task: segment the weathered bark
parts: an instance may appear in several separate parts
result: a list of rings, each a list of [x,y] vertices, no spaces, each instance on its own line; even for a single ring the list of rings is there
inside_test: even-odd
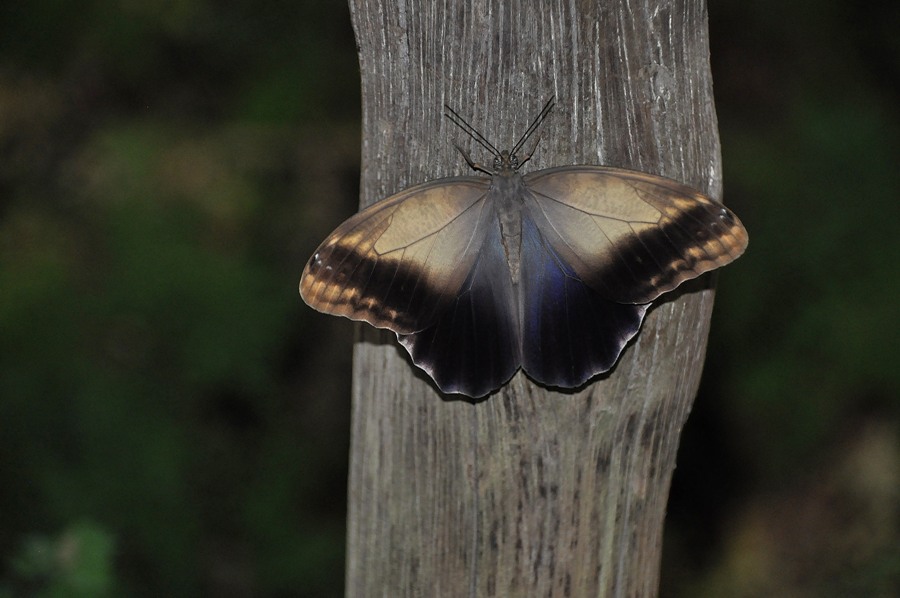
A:
[[[409,360],[392,335],[362,326],[355,351],[348,543],[347,590],[348,596],[653,596],[657,592],[664,514],[679,436],[699,382],[713,297],[706,278],[659,301],[612,373],[573,393],[553,392],[534,384],[520,372],[505,389],[476,404],[441,396]],[[502,149],[514,143],[549,96],[554,95],[558,105],[541,130],[541,144],[525,170],[579,163],[614,165],[673,177],[718,198],[721,168],[709,66],[705,2],[698,0],[612,0],[605,2],[541,2],[504,0],[384,2],[380,0],[350,0],[360,54],[363,106],[362,204],[366,205],[410,185],[443,176],[470,173],[452,143],[467,140],[442,117],[444,103],[450,104]]]

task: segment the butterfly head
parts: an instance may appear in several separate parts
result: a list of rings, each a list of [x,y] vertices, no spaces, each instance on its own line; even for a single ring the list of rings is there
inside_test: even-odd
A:
[[[495,157],[493,165],[494,169],[494,174],[499,174],[503,172],[514,171],[518,170],[521,164],[517,156],[512,152],[504,150],[499,155]]]

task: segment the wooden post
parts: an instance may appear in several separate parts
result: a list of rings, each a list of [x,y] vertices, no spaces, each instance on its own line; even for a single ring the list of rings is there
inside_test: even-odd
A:
[[[663,521],[679,438],[700,378],[713,295],[708,277],[686,284],[650,311],[637,341],[628,348],[613,372],[576,393],[551,392],[519,374],[502,390],[477,404],[440,396],[389,334],[362,325],[355,348],[348,537],[347,596],[655,596],[658,588]],[[363,108],[362,205],[366,205],[410,185],[443,176],[470,174],[452,144],[469,142],[442,117],[444,102],[455,108],[503,150],[515,142],[547,99],[555,95],[558,105],[541,130],[541,144],[525,170],[579,163],[614,165],[672,177],[719,198],[721,169],[709,63],[706,12],[703,0],[610,0],[590,2],[535,2],[528,0],[412,1],[350,0],[360,56]]]

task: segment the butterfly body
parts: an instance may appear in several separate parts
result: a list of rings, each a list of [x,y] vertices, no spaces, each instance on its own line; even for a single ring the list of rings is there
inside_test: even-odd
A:
[[[299,288],[304,300],[318,311],[340,315],[394,331],[414,362],[430,376],[442,391],[480,397],[502,386],[521,367],[532,379],[549,386],[572,388],[613,367],[626,344],[636,335],[651,301],[689,279],[735,260],[746,248],[748,234],[732,211],[672,179],[634,171],[591,165],[565,166],[519,174],[519,163],[514,152],[495,152],[494,168],[488,169],[466,159],[472,167],[491,175],[444,178],[410,188],[370,206],[341,224],[319,247],[306,265]]]
[[[492,176],[490,188],[488,192],[489,197],[487,203],[492,206],[499,223],[501,234],[501,240],[506,256],[510,276],[513,284],[518,286],[520,266],[522,231],[522,200],[525,192],[524,183],[521,176],[508,161],[502,165],[500,170]]]

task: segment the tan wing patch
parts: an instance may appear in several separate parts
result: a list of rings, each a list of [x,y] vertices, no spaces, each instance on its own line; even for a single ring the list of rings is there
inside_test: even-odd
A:
[[[455,297],[470,269],[484,236],[490,210],[484,201],[489,181],[476,177],[459,177],[432,182],[405,190],[374,205],[348,219],[321,244],[307,264],[300,282],[300,294],[308,304],[319,311],[362,321],[403,334],[415,332],[431,324],[445,305]]]
[[[627,170],[596,166],[572,166],[542,170],[523,177],[532,196],[525,198],[526,208],[555,250],[585,282],[611,299],[622,302],[645,303],[674,288],[683,282],[731,262],[742,254],[748,243],[747,231],[731,211],[689,187],[667,178]]]

